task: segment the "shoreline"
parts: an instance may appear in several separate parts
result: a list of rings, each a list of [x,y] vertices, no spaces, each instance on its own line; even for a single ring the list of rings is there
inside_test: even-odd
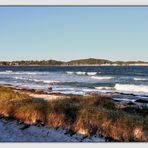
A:
[[[90,96],[70,95],[64,95],[60,93],[54,93],[50,94],[39,91],[25,89],[21,89],[13,86],[7,85],[0,86],[3,90],[7,89],[15,93],[13,94],[19,93],[29,95],[30,98],[24,98],[24,96],[22,100],[16,100],[13,98],[5,104],[0,107],[0,111],[1,117],[9,117],[17,119],[23,122],[28,125],[33,125],[39,123],[46,125],[54,128],[62,126],[66,129],[72,130],[72,133],[76,133],[81,134],[87,136],[102,135],[103,137],[109,139],[113,139],[110,141],[148,141],[147,137],[148,131],[140,127],[142,126],[147,126],[143,125],[143,121],[140,121],[141,126],[139,126],[139,121],[135,122],[137,119],[142,118],[140,120],[146,120],[142,116],[146,116],[147,109],[144,108],[142,109],[136,107],[132,104],[120,104],[120,102],[113,101],[109,96],[101,96],[95,94]],[[4,106],[10,107],[8,111]],[[43,118],[44,115],[47,114],[47,117]],[[136,110],[136,114],[132,111]],[[102,118],[98,118],[98,114]],[[130,126],[132,128],[126,127],[126,126]],[[48,115],[46,109],[48,109]],[[92,116],[94,114],[95,118]],[[123,127],[125,126],[125,130]],[[126,134],[128,135],[126,138]],[[122,137],[120,140],[120,136]],[[131,125],[134,124],[134,126]]]
[[[73,133],[70,129],[66,129],[64,126],[56,127],[51,127],[45,124],[39,122],[39,123],[34,122],[32,123],[26,123],[19,119],[9,116],[1,115],[1,112],[0,115],[0,125],[1,129],[0,132],[3,132],[3,129],[8,138],[2,137],[0,133],[0,139],[4,139],[0,142],[38,142],[36,141],[45,142],[101,142],[114,141],[113,139],[96,135],[87,135],[79,133]],[[38,103],[42,103],[54,100],[69,98],[74,95],[67,95],[60,93],[53,93],[49,94],[45,92],[39,90],[21,88],[8,84],[2,84],[4,85],[0,85],[0,87],[10,88],[13,89],[16,93],[16,91],[20,91],[23,93],[25,93],[31,97],[32,97],[33,102]],[[27,129],[31,127],[36,128],[37,131],[34,133],[35,132],[30,129],[30,132],[31,136],[27,134],[26,135],[23,133],[24,129]],[[2,120],[5,120],[8,125],[13,126],[18,129],[12,131],[7,127],[1,126],[4,125]],[[16,138],[18,137],[17,132],[21,133],[20,138]],[[40,138],[40,137],[42,134],[47,134],[43,136],[45,137],[44,138]],[[7,130],[12,132],[11,133],[7,133],[6,129]],[[51,131],[53,134],[54,135],[50,136],[49,132],[50,134]],[[40,136],[36,136],[37,133],[38,132],[38,133]],[[76,95],[74,96],[78,96],[80,95]],[[19,129],[18,127],[19,125],[20,127]],[[24,128],[23,130],[21,129]],[[17,122],[17,126],[16,125]],[[58,133],[58,137],[57,135]]]
[[[17,91],[21,91],[25,93],[34,98],[42,98],[46,100],[47,101],[58,99],[70,98],[74,96],[80,97],[87,96],[96,96],[96,95],[100,97],[107,97],[109,98],[116,103],[127,104],[132,104],[133,106],[140,107],[145,106],[143,107],[148,107],[148,101],[147,101],[141,97],[141,99],[139,95],[139,98],[133,102],[133,100],[127,99],[123,99],[130,95],[134,97],[134,96],[138,96],[134,94],[129,94],[117,92],[105,92],[107,93],[95,92],[94,91],[84,94],[86,95],[78,94],[67,94],[60,92],[54,92],[42,89],[34,89],[25,87],[21,87],[10,84],[0,84],[0,86],[5,86],[3,87],[11,88]],[[121,95],[122,97],[120,100]]]

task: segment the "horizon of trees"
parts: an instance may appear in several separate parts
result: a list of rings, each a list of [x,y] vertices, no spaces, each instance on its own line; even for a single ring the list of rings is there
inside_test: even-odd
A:
[[[11,61],[0,61],[0,65],[3,66],[11,66],[16,65],[14,66],[19,66],[24,65],[22,66],[33,65],[46,65],[44,66],[49,65],[53,66],[60,65],[58,66],[63,65],[105,65],[109,64],[114,65],[112,64],[121,65],[138,64],[148,64],[148,62],[140,61],[112,61],[103,59],[99,59],[90,58],[86,59],[81,59],[69,61],[68,62],[53,60],[27,60],[15,61],[9,62]]]

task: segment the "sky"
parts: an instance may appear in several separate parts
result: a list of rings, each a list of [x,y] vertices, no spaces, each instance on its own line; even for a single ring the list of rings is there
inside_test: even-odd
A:
[[[75,59],[86,58],[97,58],[113,60],[113,61],[118,60],[141,60],[148,61],[148,7],[0,7],[0,60],[10,60],[8,61],[17,60],[44,60],[53,59],[66,61]]]

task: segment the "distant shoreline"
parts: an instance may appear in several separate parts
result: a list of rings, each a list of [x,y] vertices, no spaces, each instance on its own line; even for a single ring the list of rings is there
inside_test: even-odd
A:
[[[0,65],[0,67],[36,67],[40,66],[47,67],[98,67],[96,66],[105,67],[119,67],[117,66],[124,67],[131,67],[136,66],[134,67],[139,66],[148,67],[148,65],[142,65],[138,64],[140,65]]]
[[[98,59],[90,58],[88,59],[81,59],[69,61],[66,62],[66,61],[49,60],[42,60],[38,61],[36,60],[32,61],[34,60],[26,61],[23,60],[19,61],[0,61],[0,66],[148,66],[148,62],[142,61],[112,61],[104,59]]]

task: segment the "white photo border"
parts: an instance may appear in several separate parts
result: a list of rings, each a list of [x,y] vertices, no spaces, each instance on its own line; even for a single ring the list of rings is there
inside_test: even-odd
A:
[[[111,7],[114,6],[120,7],[121,6],[130,7],[134,6],[139,7],[148,7],[148,0],[0,0],[0,7],[3,6],[24,6],[40,6],[38,7],[47,6],[69,6],[91,6],[104,6],[108,7],[107,6]],[[106,147],[110,147],[112,148],[119,147],[119,146],[124,148],[133,145],[134,148],[141,146],[142,148],[146,147],[146,143],[119,143],[121,144],[113,143],[91,143],[91,146],[90,144],[90,143],[85,144],[75,143],[67,143],[69,144],[63,143],[56,143],[56,146],[55,143],[15,143],[1,143],[0,145],[6,147],[6,148],[9,147],[14,148],[12,147],[18,148],[22,147],[26,148],[26,146],[40,148],[41,146],[45,148],[50,146],[55,148],[58,147],[62,148],[63,147],[72,147],[80,147],[84,146],[86,148],[92,146],[94,147],[92,148],[98,148],[98,146],[105,148]]]
[[[0,5],[40,5],[38,6],[45,5],[61,5],[62,7],[62,5],[66,6],[64,5],[70,6],[70,5],[74,6],[74,5],[78,6],[83,5],[87,6],[88,4],[88,6],[93,5],[103,5],[105,6],[110,5],[114,5],[118,6],[120,5],[124,6],[122,5],[129,6],[137,6],[144,5],[142,6],[148,5],[148,0],[0,0]]]

